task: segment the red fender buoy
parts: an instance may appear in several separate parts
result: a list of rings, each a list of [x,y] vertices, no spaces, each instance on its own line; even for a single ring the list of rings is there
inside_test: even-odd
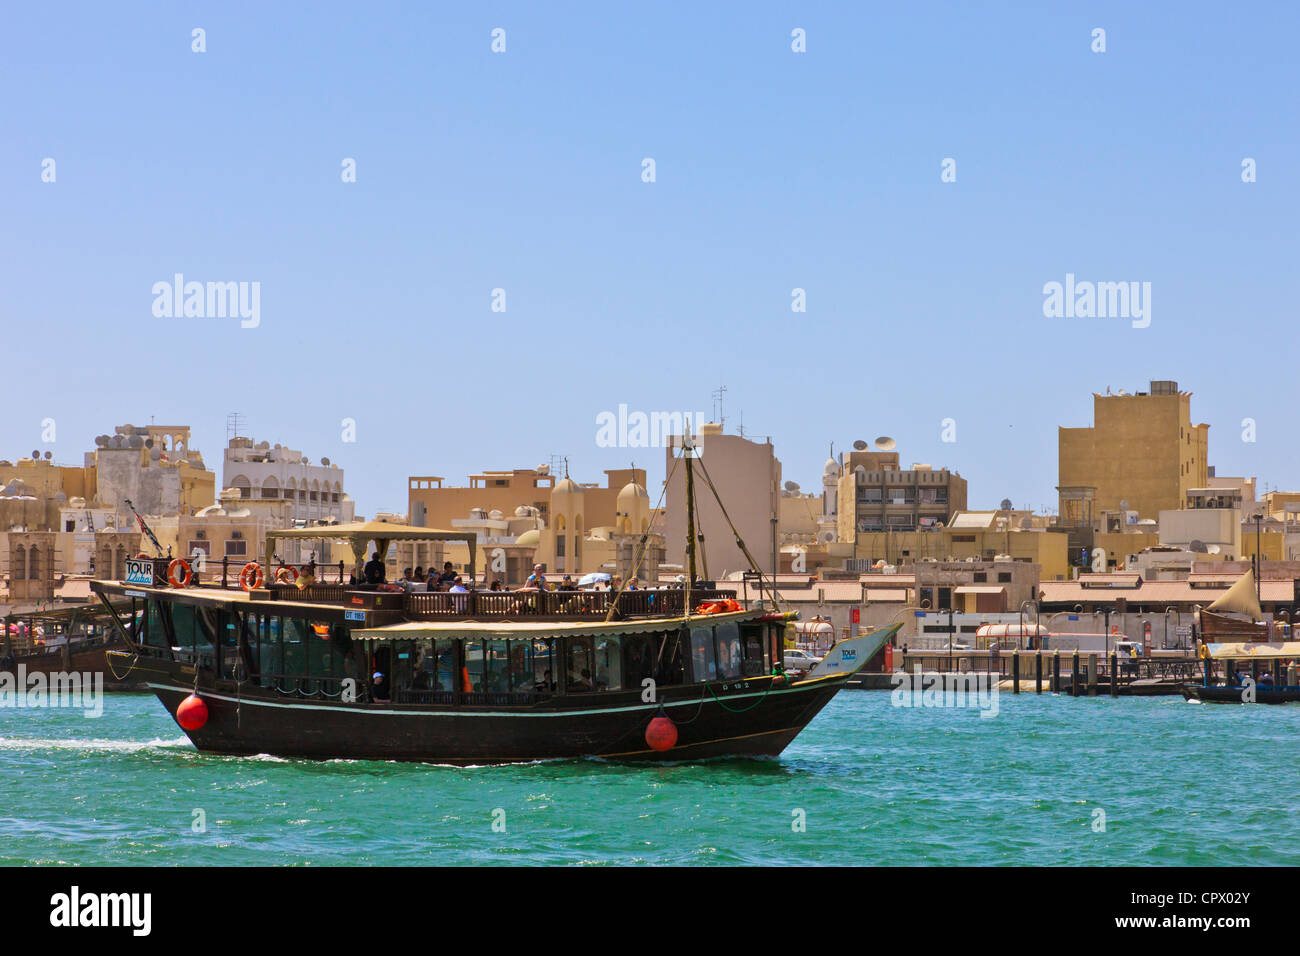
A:
[[[666,714],[661,706],[659,712],[649,723],[645,732],[645,738],[648,745],[657,752],[664,752],[673,748],[677,742],[678,734],[676,725]]]
[[[198,730],[206,724],[209,715],[206,703],[196,695],[192,694],[179,704],[176,714],[176,720],[183,730],[191,731]]]

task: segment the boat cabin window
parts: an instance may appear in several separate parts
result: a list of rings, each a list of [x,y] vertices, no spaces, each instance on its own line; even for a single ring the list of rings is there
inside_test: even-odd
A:
[[[713,628],[709,626],[696,626],[691,628],[691,646],[692,676],[694,681],[699,682],[715,680],[718,675],[713,636]]]
[[[572,693],[588,692],[595,689],[593,677],[594,668],[593,651],[593,637],[576,637],[567,639],[566,664],[566,691]]]
[[[596,689],[604,691],[622,690],[623,684],[623,673],[619,637],[601,637],[595,639],[594,648],[595,669],[594,673]]]
[[[716,655],[718,676],[722,679],[730,679],[739,678],[742,673],[743,652],[738,623],[733,620],[718,624],[715,628]]]

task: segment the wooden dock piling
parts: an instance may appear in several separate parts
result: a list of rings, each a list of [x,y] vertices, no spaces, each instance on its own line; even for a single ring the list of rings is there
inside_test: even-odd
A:
[[[1116,651],[1112,650],[1110,657],[1110,694],[1113,698],[1118,696],[1118,682],[1119,678],[1118,663],[1118,656]]]
[[[1019,694],[1020,690],[1020,659],[1019,648],[1012,650],[1012,672],[1013,694]]]
[[[1035,694],[1042,694],[1043,664],[1042,652],[1040,648],[1036,653],[1035,660]]]
[[[1060,658],[1059,649],[1053,650],[1051,689],[1052,693],[1060,693]]]
[[[1072,660],[1072,670],[1071,693],[1071,697],[1079,697],[1079,691],[1081,674],[1080,669],[1080,654],[1077,648],[1073,651]]]

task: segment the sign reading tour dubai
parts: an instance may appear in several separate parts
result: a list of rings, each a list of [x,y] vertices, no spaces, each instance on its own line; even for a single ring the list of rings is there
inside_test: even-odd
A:
[[[125,563],[126,567],[126,583],[147,586],[151,586],[155,583],[153,561],[149,559],[128,558]]]

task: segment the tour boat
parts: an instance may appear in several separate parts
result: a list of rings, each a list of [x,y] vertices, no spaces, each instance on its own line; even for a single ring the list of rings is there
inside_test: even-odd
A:
[[[1200,645],[1200,653],[1203,663],[1203,679],[1198,683],[1187,683],[1182,688],[1185,699],[1219,703],[1284,703],[1300,701],[1300,682],[1297,678],[1297,663],[1300,659],[1300,642],[1252,642],[1209,643]],[[1216,669],[1216,664],[1221,665],[1221,671]]]
[[[620,760],[693,760],[717,756],[778,756],[857,669],[797,681],[784,674],[781,658],[794,612],[740,605],[733,592],[709,586],[695,577],[692,522],[688,586],[658,589],[429,592],[345,584],[340,562],[337,583],[298,580],[299,569],[283,565],[268,577],[257,565],[244,566],[236,583],[228,566],[198,572],[183,561],[129,559],[126,580],[92,582],[105,607],[125,602],[127,613],[112,612],[130,650],[113,654],[114,667],[146,682],[198,749],[215,753],[418,761],[466,765],[586,757]],[[268,532],[265,555],[276,555],[276,541],[309,539],[346,540],[359,564],[371,542],[385,555],[392,540],[465,541],[475,569],[475,536],[470,534],[373,522]]]

